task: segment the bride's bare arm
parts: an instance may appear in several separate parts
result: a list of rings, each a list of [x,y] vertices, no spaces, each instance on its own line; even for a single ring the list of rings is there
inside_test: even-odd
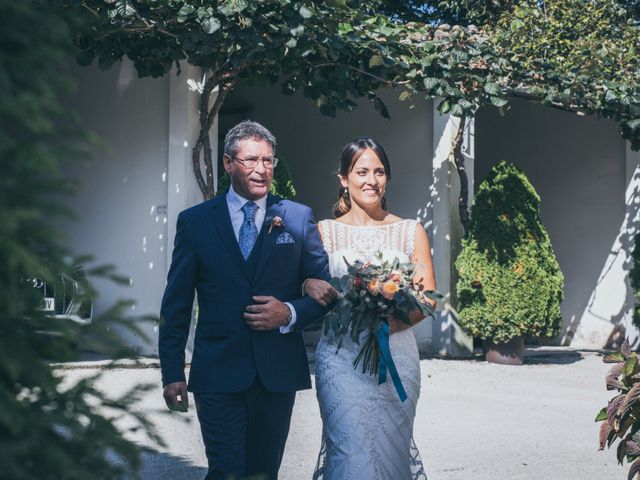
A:
[[[417,224],[414,236],[414,251],[411,260],[414,266],[414,284],[421,284],[425,290],[434,290],[436,287],[434,271],[429,240],[425,229],[419,224]],[[391,331],[394,332],[409,328],[409,325],[397,319],[390,320]],[[425,318],[420,310],[413,310],[409,312],[409,318],[413,326]],[[434,306],[436,301],[427,300]]]

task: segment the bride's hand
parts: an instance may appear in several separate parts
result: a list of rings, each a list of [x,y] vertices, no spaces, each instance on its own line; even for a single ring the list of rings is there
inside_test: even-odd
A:
[[[326,307],[332,303],[338,296],[338,292],[327,282],[323,280],[310,278],[305,280],[303,287],[304,293],[309,296],[319,304]]]

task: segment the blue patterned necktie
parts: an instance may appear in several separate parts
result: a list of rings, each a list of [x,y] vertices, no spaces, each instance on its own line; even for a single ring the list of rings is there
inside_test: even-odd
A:
[[[245,260],[248,258],[258,237],[258,230],[255,224],[255,215],[258,207],[254,202],[248,201],[242,208],[244,215],[244,221],[239,232],[239,246]]]

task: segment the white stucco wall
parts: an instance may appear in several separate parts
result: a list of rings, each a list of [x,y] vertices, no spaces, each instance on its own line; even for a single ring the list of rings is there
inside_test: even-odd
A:
[[[604,347],[613,324],[620,322],[627,309],[626,268],[621,264],[612,269],[610,255],[621,232],[625,215],[625,145],[613,122],[592,117],[584,117],[524,102],[514,102],[511,110],[502,118],[495,109],[483,109],[477,114],[475,180],[478,187],[493,164],[503,159],[514,163],[523,169],[541,197],[541,218],[549,234],[565,279],[565,298],[562,304],[563,330],[554,342],[596,348]],[[608,288],[599,295],[593,295],[599,287],[606,284]],[[572,339],[579,329],[581,338]],[[602,329],[603,322],[609,327]]]
[[[157,315],[165,283],[167,267],[167,218],[157,206],[167,206],[167,169],[169,114],[169,78],[139,80],[130,62],[122,62],[105,73],[96,67],[74,68],[78,88],[71,102],[79,112],[84,126],[97,134],[104,146],[93,148],[93,161],[69,173],[80,180],[81,190],[71,203],[79,219],[68,227],[76,253],[94,253],[97,263],[113,264],[118,272],[131,277],[133,283],[128,287],[122,287],[106,281],[95,282],[100,294],[95,305],[95,313],[99,315],[120,298],[130,298],[136,301],[132,315]],[[140,325],[150,338],[150,344],[135,335],[126,332],[124,337],[127,344],[143,353],[154,353],[157,334],[157,324],[145,322]]]

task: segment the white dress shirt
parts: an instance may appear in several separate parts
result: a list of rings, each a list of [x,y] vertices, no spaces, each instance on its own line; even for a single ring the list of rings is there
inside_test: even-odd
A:
[[[227,204],[234,233],[237,241],[239,241],[239,235],[240,229],[244,221],[244,213],[242,210],[243,206],[249,201],[240,195],[230,186],[226,196]],[[261,198],[253,201],[258,207],[255,214],[255,223],[259,234],[262,228],[266,214],[267,200],[267,195]],[[296,312],[294,306],[287,302],[284,302],[291,312],[292,317],[289,324],[280,327],[280,332],[284,334],[291,331],[296,321]]]

